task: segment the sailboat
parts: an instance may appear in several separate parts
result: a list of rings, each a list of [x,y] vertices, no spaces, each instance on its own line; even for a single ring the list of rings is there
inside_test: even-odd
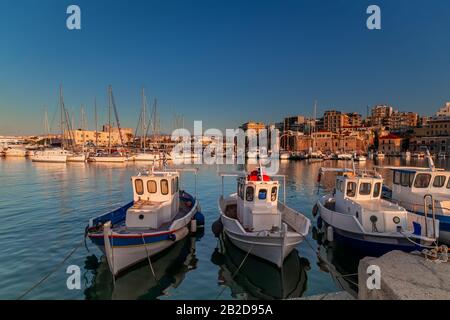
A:
[[[70,162],[86,162],[87,158],[85,150],[86,141],[85,140],[85,136],[83,133],[83,146],[81,152],[74,152],[67,157],[67,161]],[[87,128],[87,123],[83,106],[81,106],[81,130],[85,131]]]
[[[33,162],[42,162],[63,163],[67,162],[68,156],[72,154],[65,149],[65,130],[64,123],[68,122],[67,111],[65,107],[62,87],[60,87],[60,95],[59,99],[60,109],[60,118],[61,140],[61,148],[56,148],[46,149],[34,152],[32,159]],[[45,130],[49,130],[46,127]],[[70,130],[68,132],[70,135]]]
[[[131,157],[129,160],[140,161],[156,161],[160,160],[160,156],[159,152],[147,152],[146,144],[148,129],[150,126],[150,121],[147,121],[147,101],[144,88],[142,88],[142,106],[141,113],[139,118],[138,129],[140,126],[141,132],[140,145],[142,152],[139,152]],[[155,101],[152,118],[153,117],[155,121],[156,114],[156,101]],[[136,130],[135,136],[139,135],[138,134],[138,130]],[[155,125],[152,126],[155,127]]]
[[[93,156],[88,157],[88,161],[93,162],[121,163],[125,162],[127,158],[123,154],[120,150],[112,151],[111,138],[111,128],[112,130],[111,121],[111,112],[112,108],[114,109],[115,119],[116,117],[117,126],[121,143],[122,148],[124,144],[123,141],[122,132],[120,126],[117,109],[114,101],[114,97],[112,91],[112,87],[111,84],[108,88],[108,95],[109,99],[108,108],[108,116],[109,120],[108,125],[108,135],[109,139],[108,144],[108,153],[98,152]]]
[[[317,103],[315,100],[314,107],[314,118],[313,116],[314,125],[312,129],[312,134],[311,131],[311,126],[310,129],[310,134],[312,138],[312,145],[310,149],[309,148],[308,161],[309,163],[322,162],[323,160],[323,155],[321,151],[320,150],[316,151],[315,149],[316,145],[315,141],[316,123],[315,124],[316,119],[316,115]]]

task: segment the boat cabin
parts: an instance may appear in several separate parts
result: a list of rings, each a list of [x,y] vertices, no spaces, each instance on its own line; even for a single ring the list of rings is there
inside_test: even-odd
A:
[[[265,175],[259,175],[259,172],[255,170],[248,175],[238,177],[237,182],[237,217],[243,227],[248,230],[255,231],[270,230],[281,227],[281,215],[278,210],[278,200],[279,182],[273,180],[269,177]]]
[[[392,193],[393,199],[402,199],[401,195],[405,193],[434,194],[450,194],[450,172],[437,170],[436,171],[405,169],[393,169]]]
[[[158,229],[162,225],[171,221],[179,211],[179,178],[180,176],[178,172],[152,172],[147,174],[141,174],[132,177],[133,195],[134,205],[127,211],[126,222],[126,226],[130,228],[145,228]]]
[[[337,209],[339,210],[344,208],[339,208],[340,204],[344,202],[344,200],[361,201],[375,200],[380,199],[381,195],[383,180],[382,178],[367,176],[368,177],[355,175],[351,173],[347,173],[337,177],[336,184],[336,192],[335,196]]]

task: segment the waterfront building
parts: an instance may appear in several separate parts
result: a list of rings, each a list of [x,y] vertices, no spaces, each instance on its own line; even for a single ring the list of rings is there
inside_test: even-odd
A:
[[[446,104],[442,107],[439,110],[436,114],[436,117],[450,117],[450,102],[446,102]]]
[[[307,153],[310,148],[314,148],[314,150],[324,153],[349,152],[353,151],[360,152],[367,152],[368,145],[368,141],[357,133],[348,133],[342,134],[329,131],[321,131],[313,133],[312,135],[298,135],[293,137],[294,142],[292,146],[294,151]]]
[[[393,112],[393,108],[391,106],[385,105],[377,105],[372,108],[371,113],[370,122],[371,126],[376,127],[388,126],[389,127],[390,122],[390,118]]]
[[[412,129],[418,126],[419,119],[419,115],[417,113],[411,112],[402,112],[396,111],[391,114],[389,121],[389,129],[392,131],[400,132],[404,132]]]
[[[386,155],[397,156],[401,155],[404,138],[401,137],[393,134],[387,134],[389,135],[381,136],[379,139],[379,144],[378,149],[379,153],[380,151],[384,153]]]
[[[111,139],[109,133],[109,129],[108,125],[104,125],[102,131],[88,130],[83,130],[79,129],[75,130],[65,131],[64,134],[65,139],[69,140],[73,140],[74,145],[81,146],[87,144],[93,144],[97,143],[99,147],[104,147],[108,146],[110,141],[112,146],[122,144],[118,128],[111,128]],[[133,129],[129,128],[121,128],[123,143],[129,143],[133,141],[134,137],[133,133]]]

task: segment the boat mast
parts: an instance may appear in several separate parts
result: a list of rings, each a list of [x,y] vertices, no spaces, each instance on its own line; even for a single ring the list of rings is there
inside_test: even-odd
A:
[[[142,131],[141,131],[144,136],[143,139],[143,150],[145,154],[146,148],[146,140],[147,124],[146,105],[146,101],[145,90],[146,89],[142,88],[142,120],[141,126],[142,124]],[[142,143],[142,135],[141,137],[141,145]]]
[[[108,134],[109,138],[108,143],[108,154],[111,154],[111,86],[109,86],[108,91]]]
[[[96,98],[94,98],[94,108],[95,126],[95,152],[97,152],[98,140],[98,124],[97,113],[97,109]]]
[[[119,136],[121,144],[122,149],[124,145],[124,142],[121,129],[120,127],[120,123],[117,109],[112,91],[112,88],[110,84],[110,100],[112,104],[114,110],[115,118],[117,123],[117,127],[119,132]]]
[[[63,120],[63,116],[65,116],[63,98],[63,92],[62,85],[60,85],[60,121],[61,139],[61,147],[63,150],[65,146],[64,139],[64,133]]]

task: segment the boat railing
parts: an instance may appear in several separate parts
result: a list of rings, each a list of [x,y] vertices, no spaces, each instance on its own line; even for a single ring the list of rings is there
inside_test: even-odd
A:
[[[427,204],[427,199],[429,199],[431,203],[432,216],[433,228],[433,238],[436,238],[436,221],[435,210],[435,206],[433,198],[434,197],[430,194],[426,194],[424,197],[424,212],[425,222],[426,236],[429,237],[428,226],[428,213],[429,207]]]

